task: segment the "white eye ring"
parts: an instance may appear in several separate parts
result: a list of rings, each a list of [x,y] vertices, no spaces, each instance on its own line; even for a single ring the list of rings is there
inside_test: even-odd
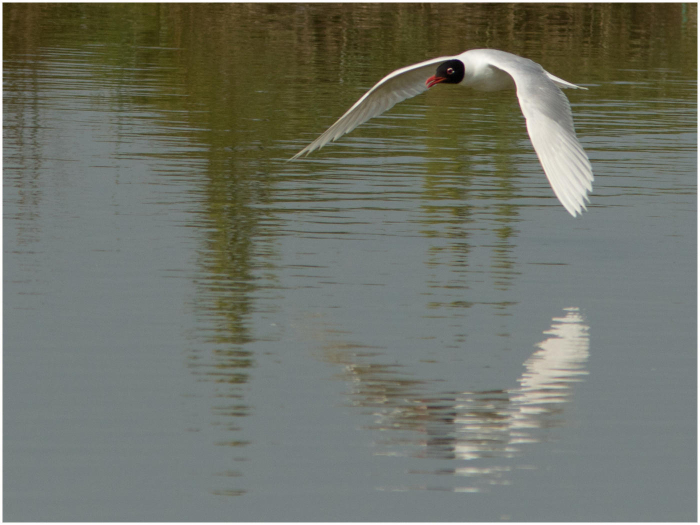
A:
[[[454,69],[452,68],[448,68],[446,71],[448,75],[452,75],[454,73]]]

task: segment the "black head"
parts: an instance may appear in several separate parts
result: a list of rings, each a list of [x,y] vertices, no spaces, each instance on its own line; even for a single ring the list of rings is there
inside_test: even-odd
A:
[[[426,84],[429,88],[438,83],[445,83],[458,84],[464,79],[465,69],[463,62],[457,59],[453,59],[442,63],[438,67],[434,76],[429,79]]]
[[[452,59],[441,64],[436,71],[436,76],[446,78],[443,82],[456,84],[461,82],[464,79],[465,69],[463,62],[457,59]]]

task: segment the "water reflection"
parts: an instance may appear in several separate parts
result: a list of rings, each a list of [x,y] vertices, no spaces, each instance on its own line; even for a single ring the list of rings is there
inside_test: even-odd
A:
[[[509,474],[515,468],[528,468],[503,460],[523,455],[523,445],[546,441],[552,428],[564,425],[566,421],[565,405],[572,394],[573,385],[589,373],[585,367],[589,356],[589,327],[578,308],[564,308],[563,315],[554,317],[550,328],[543,333],[547,338],[536,345],[537,349],[523,364],[525,369],[518,379],[518,386],[510,389],[502,388],[431,393],[433,382],[409,378],[402,365],[377,363],[380,349],[356,344],[336,342],[324,345],[324,359],[343,365],[342,378],[351,384],[352,405],[369,409],[374,422],[367,428],[384,432],[383,438],[375,444],[382,455],[453,460],[449,467],[432,470],[415,469],[411,472],[418,474],[449,475],[460,478],[469,478],[469,485],[454,486],[449,483],[434,486],[422,485],[390,490],[426,489],[480,492],[490,486],[509,483]]]

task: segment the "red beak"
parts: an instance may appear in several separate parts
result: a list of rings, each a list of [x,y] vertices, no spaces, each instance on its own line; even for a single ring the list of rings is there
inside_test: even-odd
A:
[[[444,77],[433,76],[426,80],[426,86],[429,88],[433,87],[433,86],[446,80],[448,78]]]

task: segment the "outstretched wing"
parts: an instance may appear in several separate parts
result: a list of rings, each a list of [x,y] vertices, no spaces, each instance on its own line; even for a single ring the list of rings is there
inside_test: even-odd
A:
[[[543,168],[556,196],[570,214],[574,217],[586,209],[585,204],[588,200],[587,192],[592,191],[593,172],[588,157],[579,142],[576,135],[569,101],[557,85],[557,81],[569,85],[565,87],[577,87],[547,73],[539,64],[527,59],[508,54],[490,53],[487,59],[492,66],[508,73],[514,80],[521,109],[525,117],[529,136]]]
[[[440,57],[399,69],[391,73],[382,79],[366,93],[337,121],[314,141],[291,158],[292,160],[321,148],[329,142],[334,141],[343,135],[351,131],[368,120],[383,113],[399,102],[417,95],[427,90],[425,83],[429,77],[434,74],[436,65],[455,57]]]

